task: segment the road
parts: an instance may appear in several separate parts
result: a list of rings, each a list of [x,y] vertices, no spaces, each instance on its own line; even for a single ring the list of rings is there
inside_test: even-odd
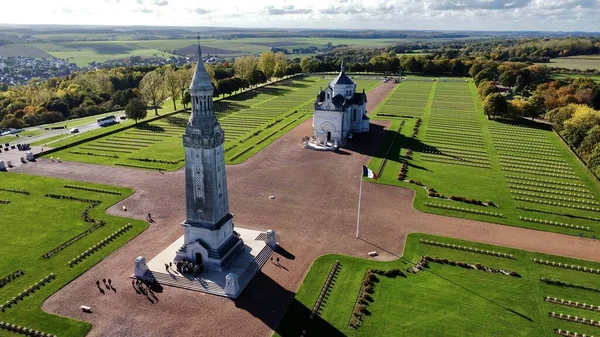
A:
[[[42,134],[34,136],[26,137],[15,137],[15,141],[10,142],[11,146],[12,145],[31,143],[39,141],[63,134],[66,136],[70,134],[71,129],[66,128],[64,129],[60,129],[48,130]],[[72,127],[79,129],[80,133],[82,133],[100,128],[97,122],[92,122]],[[45,128],[43,124],[42,126],[38,126],[26,128],[25,131],[32,131]],[[116,114],[117,121],[121,119],[119,118],[125,114]],[[2,157],[0,153],[0,159]]]

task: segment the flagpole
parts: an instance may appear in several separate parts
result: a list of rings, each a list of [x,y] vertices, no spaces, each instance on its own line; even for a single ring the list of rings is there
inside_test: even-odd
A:
[[[358,204],[357,221],[356,234],[356,238],[360,237],[359,236],[359,231],[360,213],[361,205],[362,187],[363,177],[361,171],[361,175],[359,177],[360,181],[359,194]]]

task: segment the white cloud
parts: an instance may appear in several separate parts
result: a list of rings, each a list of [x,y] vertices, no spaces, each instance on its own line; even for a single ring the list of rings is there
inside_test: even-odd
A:
[[[541,30],[588,31],[599,30],[596,20],[600,15],[600,0],[368,0],[341,0],[330,2],[319,0],[230,0],[225,3],[202,0],[57,0],[50,1],[22,0],[12,2],[0,12],[0,23],[81,24],[116,25],[216,26],[233,27],[317,28],[409,29],[476,30]]]

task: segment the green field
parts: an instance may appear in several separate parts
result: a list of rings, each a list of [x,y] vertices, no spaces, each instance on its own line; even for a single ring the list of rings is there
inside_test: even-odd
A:
[[[12,173],[1,173],[0,198],[0,227],[2,235],[0,247],[0,279],[19,270],[24,271],[23,275],[16,278],[0,287],[0,320],[14,324],[62,336],[84,336],[91,328],[91,324],[49,314],[41,309],[42,302],[47,298],[144,230],[148,224],[139,221],[106,215],[105,211],[108,207],[129,196],[134,192],[130,189],[48,178]],[[57,275],[55,279],[19,299],[20,294],[51,273]],[[105,242],[95,251],[80,255],[129,223],[132,227],[110,240]],[[80,198],[85,200],[74,200],[51,198],[48,194]],[[48,257],[42,257],[47,253],[64,244],[61,250]],[[71,267],[68,263],[79,256],[83,257],[81,261]],[[0,329],[0,336],[18,336]],[[89,208],[89,217],[86,222],[84,211]],[[17,302],[7,306],[11,298],[16,298]],[[95,202],[100,202],[93,208]]]
[[[598,83],[600,83],[600,75],[596,75],[576,74],[571,74],[565,73],[567,74],[553,74],[550,78],[557,80],[567,80],[579,78],[588,78],[593,80]]]
[[[581,56],[565,57],[561,58],[551,59],[549,63],[540,63],[541,65],[545,65],[549,67],[556,67],[570,69],[574,69],[585,70],[589,69],[600,70],[600,55],[587,55],[585,56]]]
[[[121,36],[117,39],[109,41],[80,41],[24,44],[0,47],[0,56],[16,56],[47,57],[51,56],[70,59],[79,66],[85,66],[92,61],[99,62],[124,59],[132,56],[155,57],[169,57],[174,50],[196,45],[196,40],[188,39],[148,40],[135,40],[135,36]],[[330,42],[334,45],[347,45],[351,47],[384,47],[403,42],[412,42],[416,39],[360,39],[338,38],[242,38],[238,39],[202,39],[201,45],[205,48],[205,53],[227,57],[231,57],[254,54],[269,51],[274,46],[291,49],[301,47],[315,46],[322,47]],[[51,38],[55,36],[45,36],[41,38]],[[290,57],[300,56],[291,54]]]
[[[392,120],[392,124],[385,136],[386,140],[368,166],[380,175],[380,179],[376,182],[411,188],[416,191],[414,206],[421,211],[575,235],[582,234],[587,237],[600,234],[600,185],[553,132],[526,125],[517,125],[489,120],[484,114],[473,83],[462,80],[443,82],[414,79],[399,84],[381,106],[372,113],[372,118]],[[461,197],[482,201],[483,205],[449,200],[450,197]],[[416,139],[412,137],[417,118],[422,120]],[[438,197],[415,183],[416,182],[433,189],[444,198]],[[406,168],[406,177],[399,176],[403,164]],[[407,156],[408,148],[415,152]]]
[[[320,87],[325,86],[332,78],[322,77],[305,77],[300,79],[284,81],[214,102],[215,112],[225,133],[225,159],[228,164],[236,164],[244,161],[311,116],[314,98]],[[189,113],[182,112],[128,129],[105,137],[49,154],[45,157],[58,157],[63,160],[132,167],[136,168],[158,170],[174,170],[183,166],[184,153],[181,138],[189,118]],[[367,90],[377,85],[378,81],[374,79],[357,79],[358,86]],[[53,148],[73,142],[69,139],[52,144]]]
[[[599,335],[600,328],[550,317],[548,313],[562,314],[600,321],[600,292],[553,285],[541,282],[543,276],[578,285],[599,288],[600,274],[586,272],[535,263],[533,259],[584,267],[598,269],[600,264],[560,257],[421,234],[409,234],[402,258],[392,262],[381,262],[337,255],[326,255],[315,260],[281,322],[275,331],[275,336],[300,336],[305,329],[306,335],[347,336],[507,336],[542,337],[554,335],[554,328],[589,335]],[[402,270],[405,275],[396,277],[377,276],[370,302],[358,328],[349,327],[362,282],[368,269],[390,270],[394,268]],[[516,272],[518,277],[442,263],[430,262],[429,267],[415,274],[406,271],[419,261],[423,255]],[[335,261],[340,261],[340,268],[315,318],[310,321],[309,316]],[[513,255],[513,259],[427,244],[419,240],[435,241]],[[546,296],[587,305],[587,309],[544,301]],[[589,309],[591,303],[595,309]]]

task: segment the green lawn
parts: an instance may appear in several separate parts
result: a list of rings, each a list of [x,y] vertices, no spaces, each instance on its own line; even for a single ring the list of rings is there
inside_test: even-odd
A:
[[[319,77],[314,76],[284,81],[251,91],[215,101],[215,112],[225,132],[225,159],[227,164],[237,164],[246,160],[310,117],[312,113],[314,98],[320,87],[324,87],[333,76]],[[118,165],[143,169],[166,170],[174,170],[183,166],[184,155],[181,137],[189,118],[189,112],[182,112],[174,115],[138,125],[123,131],[50,154],[45,157],[58,157],[64,160],[110,165]],[[125,124],[92,131],[51,144],[51,148],[70,144],[74,141],[105,132],[113,128],[122,128],[129,124]],[[375,87],[379,82],[371,77],[363,78],[356,78],[359,87],[369,90]]]
[[[600,185],[553,132],[524,125],[515,125],[488,120],[484,114],[473,83],[464,81],[438,82],[416,78],[400,84],[372,114],[372,118],[392,120],[392,124],[381,147],[368,166],[379,174],[380,179],[375,182],[411,188],[417,191],[414,206],[421,211],[575,235],[582,233],[587,237],[600,234]],[[470,198],[487,203],[491,201],[495,206],[481,206],[445,199],[452,196]],[[433,188],[446,198],[431,198],[425,189],[410,182],[412,180]],[[416,118],[422,119],[417,138],[412,138]],[[407,174],[402,181],[398,179],[401,166],[406,161]],[[399,126],[401,131],[396,137],[386,161],[384,159]],[[411,158],[406,157],[409,148],[414,151]],[[458,210],[449,207],[463,208]]]
[[[1,174],[0,200],[7,200],[8,204],[0,203],[0,228],[2,232],[0,243],[0,279],[18,270],[24,271],[24,275],[17,278],[0,288],[0,305],[5,305],[6,302],[51,273],[57,275],[55,279],[28,296],[0,312],[0,320],[60,336],[83,336],[90,330],[91,324],[45,313],[41,308],[42,302],[47,298],[144,230],[148,224],[135,220],[111,216],[105,213],[106,208],[131,195],[134,191],[121,187],[107,186],[41,177],[37,177],[9,172]],[[89,233],[49,258],[41,257],[46,253],[97,225],[83,220],[83,212],[90,204],[89,202],[49,198],[45,194],[54,194],[100,201],[99,205],[91,209],[88,216],[97,221],[105,221],[104,225]],[[127,224],[134,226],[71,268],[68,262]],[[94,191],[66,188],[65,185],[96,189]],[[16,336],[16,335],[0,329],[0,336]],[[97,189],[107,190],[117,194],[99,193]],[[13,190],[27,191],[31,194],[18,193]]]
[[[545,295],[581,303],[600,305],[600,292],[549,285],[541,281],[540,277],[550,277],[575,284],[598,287],[600,275],[533,263],[534,258],[595,268],[600,268],[600,264],[560,257],[421,234],[409,234],[403,257],[393,262],[380,262],[338,255],[327,255],[316,259],[276,331],[274,336],[299,336],[302,330],[307,330],[307,335],[314,335],[326,330],[328,336],[457,336],[517,336],[538,337],[554,335],[553,328],[590,335],[599,335],[600,328],[549,317],[548,312],[561,313],[600,321],[600,312],[544,302]],[[403,270],[407,277],[390,278],[380,275],[374,287],[373,300],[367,307],[370,314],[363,316],[361,325],[356,329],[349,326],[353,310],[365,274],[368,268],[385,270],[396,268]],[[416,274],[405,271],[425,255],[517,272],[521,277],[517,277],[431,262],[429,268]],[[340,262],[341,268],[316,318],[311,321],[309,315],[335,260]],[[420,243],[421,239],[466,246],[514,255],[515,260]]]

